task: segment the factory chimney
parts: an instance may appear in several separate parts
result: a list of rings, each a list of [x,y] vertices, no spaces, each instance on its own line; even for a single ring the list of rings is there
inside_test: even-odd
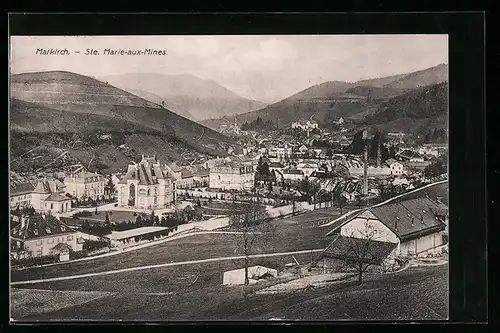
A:
[[[368,193],[368,181],[367,177],[368,151],[368,145],[367,134],[367,130],[364,130],[363,133],[363,139],[365,143],[364,150],[364,165],[363,184],[363,195],[367,195]]]

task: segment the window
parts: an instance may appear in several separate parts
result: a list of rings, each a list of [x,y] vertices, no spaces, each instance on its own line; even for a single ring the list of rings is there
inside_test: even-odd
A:
[[[53,244],[54,243],[54,239],[53,238],[49,238],[47,241],[48,244]]]
[[[36,245],[42,245],[43,244],[43,240],[39,239],[41,240],[37,240],[36,243]]]
[[[51,209],[55,208],[53,207],[53,203],[50,204]]]

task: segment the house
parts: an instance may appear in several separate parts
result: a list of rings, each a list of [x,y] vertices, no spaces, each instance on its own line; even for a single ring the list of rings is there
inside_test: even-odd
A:
[[[210,169],[209,180],[209,184],[210,188],[226,190],[250,190],[254,187],[255,177],[254,167],[250,166],[246,166],[236,161],[230,161],[220,165],[215,166]]]
[[[289,168],[287,169],[282,170],[283,179],[286,180],[293,181],[297,181],[301,180],[305,177],[304,172],[295,168]]]
[[[65,252],[60,244],[66,244],[69,251],[82,251],[85,239],[85,235],[78,231],[73,230],[67,225],[51,215],[36,214],[31,216],[22,218],[20,223],[11,229],[11,253],[15,259],[34,257],[39,257],[61,252],[64,254]]]
[[[80,199],[81,198],[90,198],[94,200],[100,200],[104,195],[105,180],[103,176],[98,174],[84,171],[79,172],[68,175],[64,178],[65,192],[71,195],[72,197]]]
[[[406,149],[404,149],[396,154],[396,155],[400,160],[412,162],[424,162],[424,160],[422,156],[418,153],[412,150]]]
[[[318,123],[314,121],[308,120],[306,121],[302,119],[299,120],[295,122],[292,122],[291,127],[293,129],[307,130],[318,129],[319,127]]]
[[[142,156],[142,160],[138,164],[134,163],[128,166],[127,172],[122,178],[118,184],[118,207],[132,207],[142,209],[154,209],[165,208],[175,201],[175,196],[176,180],[169,172],[166,166],[161,164],[155,157],[146,157]]]
[[[256,283],[260,280],[269,278],[276,277],[278,274],[277,270],[258,265],[254,266],[248,267],[248,275],[249,283],[252,284]],[[223,285],[240,285],[245,284],[245,268],[244,268],[223,272]]]
[[[19,184],[15,184],[10,186],[10,208],[12,209],[32,206],[31,197],[34,190],[34,186],[30,183],[23,183]]]
[[[185,168],[181,168],[180,173],[180,178],[176,179],[176,187],[180,189],[191,189],[193,186],[194,182],[194,178],[193,174],[189,169]]]
[[[299,163],[296,168],[301,171],[302,171],[304,175],[309,177],[311,174],[317,170],[318,170],[318,164],[316,163]]]
[[[38,181],[31,195],[31,204],[34,209],[39,212],[56,213],[62,213],[71,211],[71,199],[65,195],[64,184],[57,180],[51,179],[45,179]]]
[[[193,170],[193,186],[196,187],[207,187],[209,186],[210,174],[210,170],[201,166],[199,167],[195,167]]]
[[[288,146],[288,144],[283,145],[285,146],[279,147],[274,147],[269,150],[269,156],[274,157],[275,157],[280,161],[292,157],[292,147]]]
[[[385,163],[389,166],[391,175],[402,175],[404,171],[403,164],[394,159],[388,159]]]
[[[394,248],[386,256],[389,261],[398,256],[405,256],[418,255],[430,251],[446,243],[442,235],[446,227],[446,220],[447,208],[444,204],[436,202],[427,197],[423,197],[401,201],[394,201],[370,207],[352,214],[346,219],[340,218],[333,221],[333,229],[326,235],[338,235],[344,237],[359,238],[369,241],[375,241],[395,244]],[[342,238],[337,238],[332,242],[343,241]]]

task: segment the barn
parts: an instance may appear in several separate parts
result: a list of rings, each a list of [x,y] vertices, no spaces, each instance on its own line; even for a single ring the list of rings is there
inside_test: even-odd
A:
[[[447,224],[447,207],[443,204],[426,197],[422,197],[383,204],[370,207],[352,214],[346,219],[340,219],[333,224],[333,228],[326,236],[337,236],[327,249],[338,248],[332,243],[345,241],[345,237],[363,239],[379,245],[375,247],[383,250],[377,253],[377,259],[381,261],[380,254],[386,257],[407,256],[417,256],[425,253],[434,252],[439,247],[447,243],[446,237],[443,237]],[[388,242],[394,245],[389,254],[386,250],[392,247],[387,244]],[[338,258],[339,251],[334,252]]]

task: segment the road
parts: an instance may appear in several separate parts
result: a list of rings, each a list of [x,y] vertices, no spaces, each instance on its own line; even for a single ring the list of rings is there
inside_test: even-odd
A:
[[[229,257],[222,257],[198,260],[194,260],[153,265],[141,266],[115,270],[106,271],[95,273],[84,274],[53,278],[34,280],[11,282],[11,286],[31,284],[59,281],[92,277],[105,275],[116,274],[132,271],[148,270],[149,269],[169,267],[186,265],[190,265],[211,262],[245,259],[245,256],[233,256]],[[306,250],[289,252],[273,253],[250,255],[249,258],[261,258],[279,256],[314,253],[322,251],[324,249],[314,249],[312,250]]]

